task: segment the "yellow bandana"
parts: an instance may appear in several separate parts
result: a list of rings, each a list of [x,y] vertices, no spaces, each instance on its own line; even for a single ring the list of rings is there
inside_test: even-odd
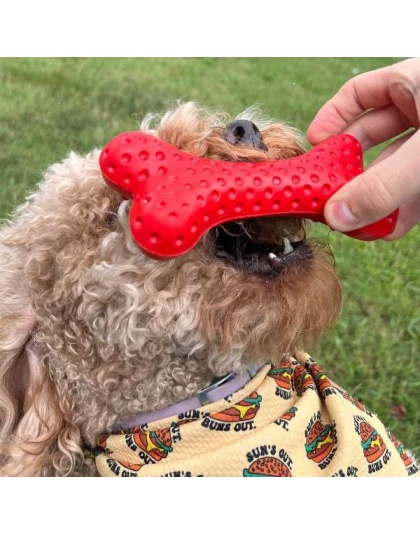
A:
[[[327,378],[315,361],[303,352],[288,358],[280,366],[266,365],[239,391],[206,407],[150,423],[141,428],[136,427],[124,432],[100,436],[95,451],[97,468],[101,476],[211,476],[215,477],[294,476],[401,476],[420,474],[419,469],[403,447],[368,409]]]

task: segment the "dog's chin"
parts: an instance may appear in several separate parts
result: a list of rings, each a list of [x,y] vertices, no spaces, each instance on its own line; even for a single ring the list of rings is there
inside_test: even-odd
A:
[[[221,261],[245,274],[257,276],[265,280],[274,280],[280,277],[286,270],[298,266],[309,265],[313,257],[312,249],[305,239],[305,233],[301,225],[298,230],[286,236],[279,237],[274,240],[271,236],[264,241],[264,234],[259,234],[257,239],[253,232],[254,220],[248,221],[234,221],[217,226],[210,231],[207,237],[207,246],[208,252],[214,261]]]

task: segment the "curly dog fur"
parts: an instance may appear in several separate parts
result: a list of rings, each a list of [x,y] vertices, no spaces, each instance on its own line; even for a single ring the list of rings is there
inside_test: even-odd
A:
[[[212,253],[210,232],[189,254],[169,261],[157,261],[143,254],[131,239],[127,218],[129,203],[104,183],[98,164],[98,149],[85,156],[74,154],[48,169],[38,188],[0,230],[0,450],[0,474],[4,476],[36,476],[96,474],[87,450],[95,444],[95,439],[117,421],[134,413],[155,411],[189,397],[218,377],[238,368],[244,363],[281,359],[281,355],[298,347],[307,349],[338,316],[341,303],[340,288],[328,250],[317,242],[308,240],[309,260],[293,263],[271,280],[224,262]],[[196,156],[227,160],[258,161],[279,159],[299,155],[304,151],[300,134],[285,124],[263,120],[251,109],[240,117],[253,120],[259,128],[268,151],[228,143],[223,135],[230,117],[200,109],[194,103],[184,104],[165,114],[157,124],[156,117],[146,117],[141,128]],[[250,220],[244,229],[256,242],[281,243],[284,236],[304,236],[304,222],[288,218],[263,218]]]

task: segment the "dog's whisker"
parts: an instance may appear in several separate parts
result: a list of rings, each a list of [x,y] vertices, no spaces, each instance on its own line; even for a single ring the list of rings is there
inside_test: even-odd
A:
[[[235,234],[227,229],[225,225],[224,224],[220,224],[217,228],[221,228],[226,234],[232,237],[240,237],[244,235],[246,235],[250,238],[252,237],[246,232],[245,228],[243,228],[241,233]],[[239,223],[235,223],[239,226],[241,225]]]

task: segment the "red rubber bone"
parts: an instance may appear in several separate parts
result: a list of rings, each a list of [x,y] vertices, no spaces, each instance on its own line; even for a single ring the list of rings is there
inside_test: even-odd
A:
[[[139,132],[129,132],[118,135],[104,148],[100,156],[100,167],[106,181],[124,195],[133,199],[130,215],[130,226],[134,240],[148,254],[157,259],[170,259],[184,254],[193,248],[204,234],[212,227],[228,221],[265,216],[287,216],[307,218],[324,223],[323,210],[326,201],[341,187],[363,171],[363,162],[360,144],[353,136],[343,134],[331,137],[301,156],[282,160],[263,162],[227,162],[194,157],[153,136]],[[371,225],[345,234],[351,237],[363,240],[373,240],[385,237],[394,230],[398,216],[397,210],[389,216]]]

